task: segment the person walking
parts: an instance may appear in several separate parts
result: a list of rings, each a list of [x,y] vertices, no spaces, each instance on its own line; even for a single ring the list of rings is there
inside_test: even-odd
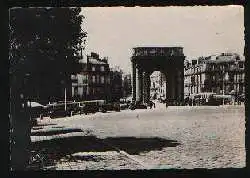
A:
[[[150,109],[152,109],[153,105],[152,101],[150,101],[149,105],[150,103]]]

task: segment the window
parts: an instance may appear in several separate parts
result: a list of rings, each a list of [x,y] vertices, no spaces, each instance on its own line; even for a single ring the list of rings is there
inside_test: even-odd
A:
[[[215,76],[214,74],[212,77],[212,78],[214,81],[216,77]]]
[[[111,78],[107,77],[107,84],[110,84],[110,79]]]
[[[87,75],[84,74],[83,77],[83,83],[87,83]]]
[[[243,68],[244,66],[242,62],[239,63],[239,68]]]
[[[195,76],[191,76],[191,84],[194,85],[195,83]]]
[[[226,80],[230,79],[229,78],[229,76],[227,72],[226,71],[224,78]]]
[[[104,84],[104,76],[101,76],[101,83]]]
[[[92,78],[92,82],[95,83],[96,82],[96,78],[93,74]]]
[[[99,83],[100,76],[98,74],[96,77],[96,82]]]
[[[95,71],[95,66],[92,66],[92,71]]]
[[[104,66],[101,66],[100,69],[101,71],[105,71]]]

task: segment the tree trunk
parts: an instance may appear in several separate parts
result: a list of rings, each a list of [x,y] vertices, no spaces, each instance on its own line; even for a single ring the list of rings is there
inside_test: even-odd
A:
[[[10,159],[12,170],[23,170],[27,167],[29,159],[29,150],[31,141],[30,139],[31,129],[30,120],[30,116],[28,110],[27,102],[25,98],[25,94],[23,86],[19,87],[18,86],[14,80],[15,85],[12,85],[11,88],[10,106],[11,112],[10,111],[11,138]],[[23,79],[18,79],[21,80]]]

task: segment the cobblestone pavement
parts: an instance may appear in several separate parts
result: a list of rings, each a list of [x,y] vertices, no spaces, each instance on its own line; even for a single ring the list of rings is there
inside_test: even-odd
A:
[[[73,170],[120,169],[148,169],[183,168],[189,169],[196,168],[228,168],[233,167],[238,168],[245,167],[245,117],[244,106],[233,106],[219,107],[215,106],[197,107],[171,107],[165,108],[157,105],[156,109],[114,112],[110,113],[99,113],[88,115],[77,115],[67,118],[49,119],[45,119],[39,122],[39,126],[33,128],[31,137],[34,150],[38,150],[45,149],[46,159],[43,169],[51,169],[62,170],[69,169]]]

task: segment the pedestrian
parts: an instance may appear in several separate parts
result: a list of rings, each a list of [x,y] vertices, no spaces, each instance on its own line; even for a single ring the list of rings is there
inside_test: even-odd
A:
[[[152,101],[150,101],[150,109],[152,109],[153,103],[152,105]]]

